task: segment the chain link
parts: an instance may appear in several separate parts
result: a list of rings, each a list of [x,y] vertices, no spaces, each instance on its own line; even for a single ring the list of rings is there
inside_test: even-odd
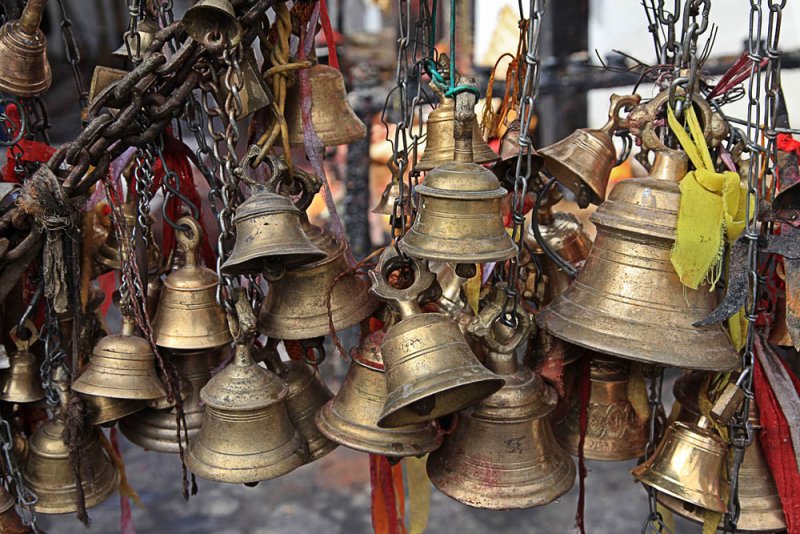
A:
[[[644,451],[644,458],[648,458],[654,453],[658,443],[662,408],[663,375],[664,368],[659,367],[654,369],[650,382],[650,389],[648,401],[650,408],[650,416],[648,430],[648,439]],[[641,529],[642,534],[651,533],[671,533],[657,509],[657,490],[648,484],[646,488],[648,495],[648,505],[649,513]]]
[[[39,532],[36,523],[36,515],[33,507],[38,502],[38,497],[25,483],[22,473],[17,464],[14,453],[14,439],[10,423],[0,415],[0,447],[2,451],[2,460],[5,470],[5,478],[3,485],[14,497],[20,508],[20,517],[24,525],[29,527],[35,533]]]
[[[73,33],[73,26],[68,14],[64,0],[56,0],[61,14],[61,21],[60,25],[62,37],[65,48],[65,56],[71,67],[73,78],[78,94],[79,105],[81,110],[88,108],[89,103],[88,94],[86,90],[80,70],[80,62],[81,60],[80,51]]]

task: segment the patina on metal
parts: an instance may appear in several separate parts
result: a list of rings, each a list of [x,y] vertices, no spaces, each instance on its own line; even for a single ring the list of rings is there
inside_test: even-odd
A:
[[[45,35],[39,28],[47,0],[29,0],[26,4],[20,19],[6,22],[0,29],[0,63],[0,91],[20,97],[33,97],[41,94],[48,90],[52,81],[52,73],[47,57]]]

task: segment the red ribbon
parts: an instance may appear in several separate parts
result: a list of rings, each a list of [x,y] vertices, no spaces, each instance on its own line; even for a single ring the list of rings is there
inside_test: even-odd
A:
[[[25,163],[36,163],[40,164],[48,161],[56,151],[56,149],[43,142],[27,140],[23,138],[19,140],[15,146],[17,150],[21,152],[20,162]],[[18,175],[15,171],[15,158],[12,156],[13,152],[9,149],[7,152],[7,160],[5,165],[2,170],[2,180],[5,182],[20,183],[23,177]],[[14,125],[16,131],[20,126],[20,119],[18,107],[14,104],[8,104],[5,111],[7,116]]]
[[[339,65],[334,34],[331,23],[327,7],[326,0],[320,0],[320,20],[326,40],[329,53],[329,58],[328,62],[329,66],[339,69]]]

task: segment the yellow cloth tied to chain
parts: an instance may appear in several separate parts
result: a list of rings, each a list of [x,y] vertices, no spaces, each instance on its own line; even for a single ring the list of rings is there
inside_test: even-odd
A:
[[[684,285],[696,290],[701,283],[708,281],[713,288],[721,276],[725,241],[724,237],[733,242],[745,228],[747,190],[742,185],[738,173],[730,171],[720,173],[715,171],[711,156],[694,109],[690,105],[685,112],[691,137],[675,117],[673,110],[668,107],[668,119],[670,127],[696,169],[688,173],[680,183],[681,197],[677,223],[675,244],[671,253],[671,262]]]

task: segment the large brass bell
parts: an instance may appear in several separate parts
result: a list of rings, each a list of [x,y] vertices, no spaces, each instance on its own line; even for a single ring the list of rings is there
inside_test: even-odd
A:
[[[123,315],[121,334],[103,337],[94,348],[91,362],[72,385],[72,389],[81,394],[123,399],[144,400],[156,399],[165,396],[166,392],[158,377],[156,369],[156,358],[149,343],[144,339],[135,335],[135,324],[130,316]]]
[[[145,449],[165,453],[179,454],[176,412],[174,407],[160,409],[148,407],[123,419],[119,424],[120,430],[129,441]],[[210,380],[213,369],[220,363],[222,350],[217,349],[213,350],[182,352],[171,358],[183,382],[189,384],[191,391],[182,404],[186,424],[185,429],[190,441],[200,430],[205,409],[201,402],[200,389]]]
[[[60,514],[71,513],[77,510],[76,499],[77,485],[70,461],[68,448],[62,439],[64,423],[58,418],[47,422],[35,431],[30,439],[28,454],[23,469],[23,476],[29,488],[39,497],[34,507],[36,512],[47,514]],[[115,493],[118,485],[118,473],[99,440],[98,430],[92,428],[92,435],[81,449],[81,465],[82,485],[86,508],[90,508],[99,504]]]
[[[507,191],[501,187],[495,175],[487,169],[472,162],[471,143],[465,124],[475,118],[471,107],[468,113],[462,113],[466,120],[457,121],[455,161],[441,165],[427,175],[423,184],[416,187],[419,198],[418,213],[412,227],[399,243],[400,249],[408,255],[431,260],[461,263],[481,263],[508,259],[516,253],[516,246],[504,227],[501,202]],[[475,97],[465,93],[458,96]]]
[[[539,150],[539,155],[543,158],[545,166],[558,180],[563,185],[575,194],[579,207],[584,208],[590,204],[600,204],[605,199],[608,180],[617,158],[611,135],[620,127],[619,114],[623,108],[639,105],[640,95],[630,95],[624,96],[612,95],[608,122],[601,129],[579,129],[560,141]]]
[[[382,332],[375,332],[363,340],[361,345],[351,353],[352,360],[346,376],[336,396],[317,412],[316,423],[319,430],[332,441],[358,451],[392,457],[421,456],[438,448],[442,440],[434,423],[430,421],[391,428],[380,428],[378,422],[388,394],[383,360],[380,347],[383,337]]]
[[[271,283],[259,315],[259,331],[270,338],[286,340],[302,340],[328,335],[331,321],[335,330],[341,330],[357,324],[369,316],[379,304],[369,291],[369,283],[355,273],[341,274],[351,270],[346,255],[349,246],[347,242],[336,237],[331,233],[309,223],[305,219],[303,228],[313,246],[327,255],[322,259],[299,268],[287,270],[280,279]],[[330,299],[330,319],[328,311],[328,299]]]
[[[587,427],[583,449],[585,457],[592,460],[609,461],[620,461],[633,459],[643,455],[648,438],[647,420],[640,420],[627,396],[627,388],[630,370],[630,362],[614,358],[597,355],[592,358],[590,365],[590,391],[587,412]],[[580,400],[576,395],[573,399],[569,412],[555,427],[556,436],[560,444],[571,454],[577,456],[580,436]]]
[[[517,330],[497,324],[489,326],[490,332],[484,338],[488,347],[487,366],[507,381],[503,388],[474,406],[458,414],[454,432],[445,437],[444,445],[429,455],[427,470],[432,483],[446,495],[474,507],[496,509],[525,508],[543,505],[552,502],[571,488],[575,477],[575,466],[571,458],[558,444],[554,437],[548,416],[557,404],[557,394],[536,373],[518,363],[515,349],[527,336],[531,321],[520,314]]]
[[[137,38],[136,34],[127,35],[123,37],[124,41],[122,45],[111,54],[113,56],[125,59],[130,59],[134,62],[139,63],[147,57],[145,53],[154,39],[155,35],[160,29],[158,22],[149,16],[147,16],[138,22],[136,28]]]
[[[181,21],[181,25],[190,37],[211,51],[217,51],[227,46],[234,47],[240,42],[242,35],[242,29],[237,19],[232,5],[229,0],[200,0],[187,10]]]
[[[721,325],[694,327],[694,323],[704,318],[716,307],[717,296],[705,286],[693,291],[682,285],[670,261],[680,199],[679,180],[686,174],[687,160],[685,154],[675,151],[657,153],[650,177],[629,179],[620,182],[591,218],[599,229],[590,255],[575,281],[537,316],[537,321],[555,336],[583,347],[620,357],[668,366],[696,369],[725,370],[736,368],[739,356]]]
[[[33,97],[41,94],[48,90],[52,81],[52,72],[47,59],[45,35],[39,28],[47,0],[29,0],[25,6],[20,19],[6,22],[0,29],[0,63],[0,91],[20,97]]]
[[[396,268],[404,266],[394,247],[387,247],[381,257],[377,270],[370,271],[372,290],[376,295],[399,309],[401,320],[389,328],[381,348],[386,374],[388,394],[378,425],[382,427],[395,427],[428,421],[460,410],[479,401],[498,390],[504,383],[503,379],[488,371],[475,357],[458,326],[447,315],[439,313],[422,313],[417,302],[419,295],[433,283],[433,276],[422,261],[411,257],[409,266],[413,272],[413,281],[407,289],[398,289],[391,286],[388,278]]]
[[[42,387],[40,371],[40,363],[34,354],[30,352],[30,346],[36,341],[38,334],[32,322],[27,322],[25,326],[30,333],[30,337],[26,340],[20,339],[13,331],[12,333],[17,349],[10,357],[10,367],[0,371],[0,400],[8,402],[19,403],[37,402],[46,396]]]
[[[231,337],[225,313],[216,300],[217,276],[213,271],[197,264],[197,252],[201,235],[200,225],[192,217],[183,217],[178,222],[181,227],[189,230],[176,232],[177,247],[185,254],[184,265],[170,274],[164,281],[159,303],[153,323],[154,338],[158,346],[176,350],[200,350],[214,348],[225,345],[231,341]]]
[[[288,168],[281,160],[273,156],[268,156],[266,160],[273,171],[267,185],[253,184],[253,194],[238,207],[233,221],[236,227],[236,241],[230,255],[221,268],[223,273],[232,275],[247,274],[257,274],[295,268],[325,259],[326,253],[320,250],[310,242],[301,225],[302,213],[289,198],[276,192],[281,182],[288,178]]]
[[[308,71],[312,97],[311,120],[315,131],[323,147],[331,147],[355,142],[365,138],[367,132],[366,127],[353,111],[348,101],[342,73],[337,69],[327,65],[315,64]],[[287,90],[284,113],[288,129],[289,144],[293,147],[304,147],[304,132],[301,103],[300,84],[296,83]]]

